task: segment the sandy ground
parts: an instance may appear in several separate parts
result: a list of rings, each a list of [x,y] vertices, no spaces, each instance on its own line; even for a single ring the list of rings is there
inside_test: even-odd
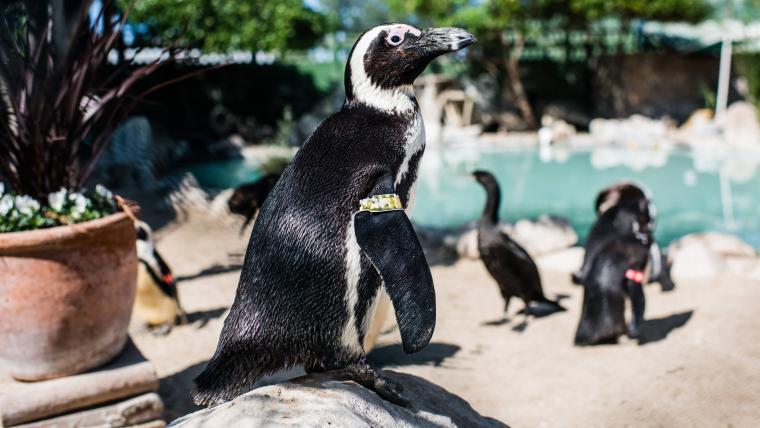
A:
[[[477,411],[516,427],[760,427],[760,325],[757,320],[760,284],[731,277],[678,283],[675,291],[663,294],[657,285],[647,286],[647,321],[640,341],[622,340],[620,344],[581,348],[571,345],[581,305],[581,289],[570,284],[567,263],[556,263],[556,257],[539,260],[547,295],[565,295],[561,302],[569,311],[529,321],[525,328],[519,328],[524,318],[517,314],[522,305],[515,301],[507,324],[498,323],[503,304],[495,284],[478,261],[463,260],[449,266],[436,266],[432,268],[437,294],[438,321],[432,343],[419,354],[404,355],[395,330],[383,335],[371,358],[379,365],[423,377],[466,399]],[[214,350],[227,307],[232,303],[248,234],[240,238],[235,225],[212,219],[201,219],[180,226],[171,225],[158,232],[159,247],[181,280],[181,297],[193,323],[176,328],[166,336],[155,336],[134,326],[131,334],[143,353],[156,364],[161,378],[161,393],[167,404],[165,417],[168,421],[196,409],[188,397],[192,382]],[[578,252],[564,256],[577,260]]]

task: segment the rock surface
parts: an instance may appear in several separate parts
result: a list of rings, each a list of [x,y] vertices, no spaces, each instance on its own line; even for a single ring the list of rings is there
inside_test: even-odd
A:
[[[668,249],[668,255],[673,261],[671,273],[673,277],[689,278],[714,277],[727,273],[754,275],[760,268],[760,262],[753,247],[736,237],[713,232],[708,232],[688,235],[672,243]]]
[[[190,414],[173,422],[170,426],[187,428],[194,427],[275,427],[296,426],[321,427],[325,426],[354,427],[506,427],[501,422],[477,414],[466,401],[419,377],[385,370],[385,375],[404,386],[404,397],[411,401],[410,408],[403,408],[385,401],[373,392],[353,382],[339,382],[327,374],[310,375],[279,384],[256,389],[229,402]]]
[[[500,223],[501,230],[521,245],[534,257],[569,248],[578,243],[578,237],[568,221],[562,218],[551,216],[543,215],[535,220],[519,220],[515,225]],[[473,259],[479,259],[479,252],[477,244],[477,222],[469,223],[465,228],[452,231],[443,238],[443,244],[453,249],[460,258]]]

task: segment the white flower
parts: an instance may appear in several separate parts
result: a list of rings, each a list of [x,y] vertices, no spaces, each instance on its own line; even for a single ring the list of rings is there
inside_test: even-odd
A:
[[[112,192],[105,187],[99,184],[97,184],[95,189],[96,193],[102,197],[106,199],[110,200],[114,197],[113,196]]]
[[[5,195],[0,198],[0,216],[4,216],[8,214],[8,213],[13,207],[13,197],[9,194]]]
[[[34,199],[28,196],[23,195],[21,196],[15,196],[15,204],[16,208],[22,215],[31,216],[40,209],[40,204]]]
[[[54,211],[58,212],[62,211],[66,199],[67,191],[65,188],[61,188],[59,191],[49,194],[47,200],[48,200],[48,204]]]
[[[68,196],[69,200],[74,202],[74,206],[71,214],[72,218],[77,219],[81,218],[81,216],[86,210],[89,204],[88,199],[83,195],[79,193],[73,193]]]

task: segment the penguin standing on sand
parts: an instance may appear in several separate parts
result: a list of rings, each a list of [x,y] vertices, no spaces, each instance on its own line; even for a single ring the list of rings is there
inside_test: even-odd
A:
[[[487,201],[479,223],[478,232],[478,247],[481,259],[492,277],[496,280],[505,303],[504,308],[504,319],[506,319],[508,307],[512,296],[522,299],[525,304],[525,315],[531,313],[530,303],[546,304],[552,312],[566,310],[556,302],[548,299],[544,296],[540,277],[537,266],[526,250],[519,245],[500,229],[498,222],[498,210],[501,197],[498,183],[491,173],[484,171],[474,171],[473,176],[484,187],[487,193]]]
[[[607,241],[617,234],[627,234],[635,225],[636,219],[635,210],[630,210],[615,211],[618,215],[614,217],[607,216],[608,221],[604,221],[604,213],[619,205],[634,206],[626,204],[630,202],[643,201],[647,206],[651,222],[646,227],[653,230],[656,218],[656,210],[649,193],[643,186],[624,181],[613,184],[601,190],[595,201],[595,209],[597,216],[597,220],[590,231],[586,240],[584,257],[581,269],[572,274],[572,282],[578,285],[582,285],[595,257],[600,253]],[[670,276],[671,263],[667,255],[662,252],[656,241],[652,240],[649,250],[648,262],[643,270],[645,274],[644,283],[659,282],[663,291],[672,291],[676,286]]]
[[[152,236],[152,229],[144,222],[134,219],[137,239],[137,251],[140,264],[138,272],[137,291],[134,309],[134,315],[145,322],[150,328],[154,328],[158,331],[168,332],[178,320],[182,323],[187,323],[187,317],[179,302],[176,281],[169,267],[156,249]]]
[[[194,400],[207,405],[228,400],[251,389],[261,377],[289,367],[303,366],[307,372],[334,371],[338,376],[356,381],[389,401],[404,404],[400,389],[367,364],[362,345],[382,286],[392,300],[405,352],[416,352],[428,345],[435,325],[435,299],[431,274],[421,247],[404,209],[409,207],[425,142],[421,114],[413,93],[413,81],[435,57],[464,48],[475,41],[474,36],[457,28],[433,28],[421,30],[401,23],[374,27],[361,35],[351,51],[345,71],[346,99],[341,110],[324,120],[286,168],[261,209],[251,235],[235,299],[221,333],[216,352],[202,373],[195,380]]]
[[[581,346],[616,342],[619,336],[627,333],[630,338],[638,337],[644,320],[645,300],[643,285],[652,241],[652,219],[647,199],[637,198],[622,201],[605,211],[600,215],[594,228],[602,227],[611,230],[602,239],[598,239],[593,246],[595,254],[589,259],[580,278],[584,287],[584,294],[580,320],[576,331],[575,344]],[[629,325],[625,324],[626,298],[630,299],[631,315]],[[616,223],[628,227],[612,226]]]

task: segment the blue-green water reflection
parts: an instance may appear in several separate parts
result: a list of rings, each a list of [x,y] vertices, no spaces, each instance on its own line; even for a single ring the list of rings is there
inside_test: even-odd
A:
[[[547,214],[568,218],[578,233],[583,238],[594,219],[593,202],[598,191],[613,182],[626,179],[642,183],[650,189],[657,208],[656,236],[660,242],[666,243],[687,233],[711,230],[735,233],[760,248],[760,175],[754,170],[757,162],[746,155],[722,155],[696,156],[690,152],[652,152],[611,149],[604,151],[573,151],[564,154],[561,160],[542,161],[537,150],[529,149],[478,148],[463,146],[443,149],[429,148],[422,162],[413,215],[413,221],[425,226],[454,227],[478,218],[485,200],[485,194],[478,184],[469,178],[469,173],[476,169],[485,169],[494,173],[501,183],[503,196],[501,216],[511,221]],[[229,187],[257,178],[255,163],[240,161],[228,161],[199,164],[190,168],[203,186],[215,188]]]

